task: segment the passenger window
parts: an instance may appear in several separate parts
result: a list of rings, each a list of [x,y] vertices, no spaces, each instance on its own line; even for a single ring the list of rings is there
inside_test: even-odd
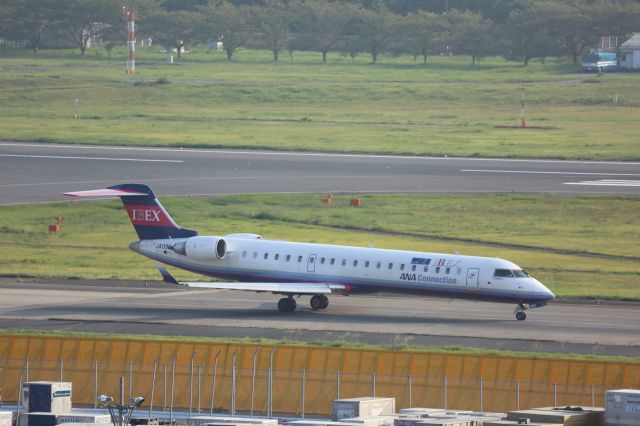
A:
[[[310,257],[309,259],[309,263],[314,263],[315,259],[315,257]]]
[[[279,254],[275,254],[275,260],[278,260],[279,258]]]
[[[357,267],[358,263],[358,260],[354,260],[353,262],[353,266],[356,267]]]
[[[405,268],[405,264],[401,264],[400,266],[400,270],[403,271]]]
[[[368,268],[370,264],[370,261],[365,261],[365,268]]]
[[[345,266],[346,264],[346,259],[342,259],[342,263],[341,261],[342,266]]]
[[[461,275],[462,274],[462,270],[461,268],[457,268],[457,275]]]
[[[256,259],[258,255],[258,253],[256,252],[253,253],[253,258]]]
[[[436,272],[436,274],[440,272],[440,267],[436,267],[435,274]]]
[[[264,253],[264,259],[267,260],[268,258],[268,253]]]
[[[388,269],[391,270],[393,267],[393,263],[389,263],[388,265]]]
[[[286,261],[289,262],[291,258],[291,255],[287,255],[286,257]]]
[[[424,271],[425,273],[428,272],[428,266],[425,265],[424,267]]]
[[[324,264],[325,262],[325,257],[322,257],[321,260],[321,262],[319,263]]]
[[[303,259],[303,256],[299,255],[301,256],[298,256],[298,262],[301,263]]]
[[[416,264],[412,265],[412,271],[416,271],[416,265],[414,265]]]
[[[450,269],[448,266],[445,271],[446,274],[449,274],[450,273]]]
[[[246,258],[247,254],[247,251],[243,251],[242,256],[244,258]]]
[[[381,267],[381,262],[377,262],[376,267],[378,269],[382,268]]]
[[[333,265],[335,264],[335,258],[331,258],[330,264]]]

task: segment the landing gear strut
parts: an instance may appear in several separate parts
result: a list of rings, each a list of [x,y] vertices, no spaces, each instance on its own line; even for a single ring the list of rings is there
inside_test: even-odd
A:
[[[327,308],[329,304],[329,302],[328,298],[324,295],[314,295],[311,299],[310,301],[310,305],[313,310],[318,310]]]
[[[526,315],[525,310],[527,309],[525,305],[521,303],[515,308],[514,312],[518,321],[523,321],[526,319]]]
[[[290,297],[281,298],[278,302],[278,308],[280,312],[293,312],[296,308],[297,304],[295,300],[294,300],[292,296],[288,296]]]

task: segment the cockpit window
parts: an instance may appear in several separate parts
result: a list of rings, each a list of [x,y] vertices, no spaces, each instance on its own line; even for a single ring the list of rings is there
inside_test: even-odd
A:
[[[495,269],[494,273],[494,277],[514,277],[514,276],[511,270],[505,269]]]
[[[529,277],[529,275],[526,271],[522,270],[513,270],[513,274],[517,277],[522,277],[520,278]]]

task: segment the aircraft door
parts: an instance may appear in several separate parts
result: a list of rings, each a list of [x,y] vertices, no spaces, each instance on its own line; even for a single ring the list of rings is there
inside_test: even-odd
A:
[[[467,289],[472,290],[477,290],[479,286],[479,269],[477,268],[469,268],[467,272],[466,283]]]
[[[315,266],[317,254],[310,254],[308,259],[307,270],[309,272],[315,272]]]

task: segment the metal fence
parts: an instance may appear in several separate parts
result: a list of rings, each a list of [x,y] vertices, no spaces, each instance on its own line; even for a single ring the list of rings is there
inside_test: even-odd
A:
[[[286,370],[273,368],[273,355],[267,368],[257,368],[255,351],[251,368],[236,368],[236,350],[229,365],[220,365],[217,354],[212,365],[196,365],[194,355],[188,365],[177,365],[176,357],[161,362],[159,358],[152,364],[144,364],[113,362],[49,361],[22,359],[0,359],[0,385],[2,401],[21,403],[21,384],[27,381],[69,381],[73,383],[73,400],[75,405],[96,407],[99,394],[119,395],[119,378],[125,377],[125,397],[145,396],[145,409],[166,411],[171,415],[175,409],[188,410],[189,416],[206,413],[221,412],[266,416],[282,413],[301,416],[330,414],[332,399],[366,396],[396,397],[396,409],[412,407],[439,407],[486,412],[500,412],[529,407],[576,405],[589,406],[603,406],[605,387],[590,385],[485,379],[472,379],[461,377],[433,377],[413,375],[403,376],[333,371]]]

